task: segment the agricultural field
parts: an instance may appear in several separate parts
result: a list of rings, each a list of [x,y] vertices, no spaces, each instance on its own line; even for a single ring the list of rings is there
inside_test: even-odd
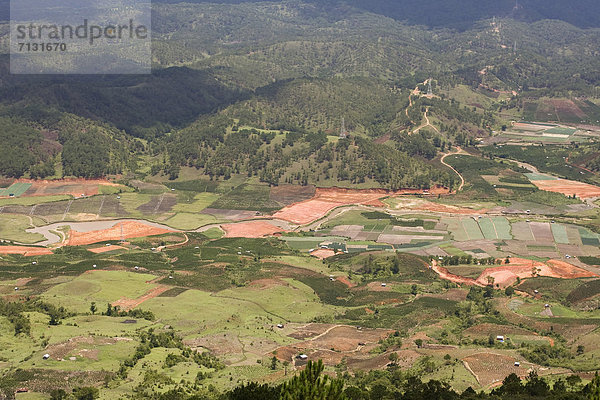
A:
[[[138,389],[160,392],[182,386],[211,383],[221,392],[248,381],[278,383],[305,365],[298,354],[305,354],[309,360],[323,360],[326,371],[387,369],[397,354],[399,366],[430,379],[451,379],[455,389],[491,390],[511,372],[524,377],[530,368],[557,377],[590,371],[598,327],[600,235],[593,228],[594,208],[575,199],[538,189],[536,183],[561,181],[546,173],[530,173],[514,165],[466,154],[447,158],[466,179],[464,192],[455,195],[400,191],[331,189],[288,185],[271,187],[237,175],[230,184],[208,180],[135,181],[124,187],[99,186],[98,193],[80,198],[56,193],[3,199],[0,223],[0,252],[0,304],[19,300],[23,308],[18,314],[29,321],[28,332],[15,334],[16,324],[2,313],[0,368],[18,385],[47,398],[47,388],[71,389],[78,384],[103,386],[101,398],[110,399]],[[574,352],[580,344],[591,351],[568,359],[540,357],[544,345]],[[154,335],[156,345],[138,355],[147,335]],[[65,374],[71,374],[74,383],[58,384]],[[582,224],[574,216],[585,215],[590,223]],[[499,335],[508,337],[503,343],[488,338]]]
[[[526,101],[524,105],[524,119],[531,121],[536,121],[545,122],[549,121],[567,123],[594,123],[600,116],[600,107],[588,100],[572,99],[549,99],[545,98],[538,101]]]
[[[573,150],[566,146],[557,146],[553,145],[543,146],[537,145],[531,146],[505,145],[499,146],[484,146],[480,148],[481,151],[503,160],[514,160],[530,164],[538,170],[546,175],[551,174],[552,176],[543,179],[554,179],[559,178],[582,182],[594,185],[600,183],[600,181],[596,175],[581,166],[565,162],[567,157],[573,157]],[[540,174],[528,175],[535,181],[542,177]],[[584,151],[588,147],[580,146],[580,151]],[[522,172],[530,173],[534,171],[529,170]]]
[[[21,57],[4,56],[0,92],[0,400],[600,400],[600,246],[600,9],[598,1],[523,0],[485,1],[169,0],[141,10],[112,4],[98,20],[111,21],[118,14],[152,21],[151,69],[141,74],[129,73],[148,66],[131,47],[108,57],[71,57],[54,66],[46,62],[35,75],[14,68]],[[95,67],[97,74],[59,74],[81,67]],[[44,21],[66,10],[54,7]]]

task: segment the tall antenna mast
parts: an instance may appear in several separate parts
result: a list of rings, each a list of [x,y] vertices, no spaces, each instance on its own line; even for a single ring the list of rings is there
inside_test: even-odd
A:
[[[432,86],[431,84],[432,78],[429,78],[428,83],[428,89],[427,94],[428,96],[432,96],[433,92],[432,94]]]
[[[121,222],[120,227],[121,238],[121,242],[123,243],[125,242],[123,230],[123,222]]]
[[[517,51],[517,41],[515,41],[514,44],[513,48],[513,52],[516,53]]]

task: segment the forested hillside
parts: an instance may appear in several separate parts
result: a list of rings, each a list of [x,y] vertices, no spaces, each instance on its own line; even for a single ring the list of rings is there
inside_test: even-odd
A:
[[[324,131],[340,133],[341,119],[345,118],[347,128],[353,131],[375,137],[387,132],[398,111],[408,106],[408,93],[393,91],[389,87],[374,79],[352,78],[346,79],[335,78],[331,79],[299,79],[291,81],[282,81],[257,90],[252,99],[237,104],[227,109],[227,115],[239,119],[241,124],[272,129]]]
[[[0,106],[7,125],[8,146],[15,150],[3,163],[2,176],[98,176],[123,173],[131,175],[163,172],[175,179],[181,166],[193,166],[221,180],[235,173],[255,174],[268,183],[299,182],[370,181],[383,186],[446,184],[448,179],[429,161],[452,144],[467,145],[476,137],[484,137],[506,124],[506,119],[525,115],[524,103],[544,97],[598,98],[600,33],[597,29],[581,29],[596,26],[597,13],[586,13],[595,3],[581,0],[579,6],[566,9],[561,1],[522,0],[517,8],[512,1],[460,3],[435,1],[419,4],[413,0],[333,3],[313,0],[284,2],[157,2],[153,8],[154,72],[147,76],[8,76],[6,55],[0,75]],[[332,145],[333,161],[301,145],[318,139]],[[351,135],[352,151],[339,149],[334,137],[338,135],[343,118]],[[380,153],[395,152],[383,163],[363,149],[374,148],[372,141],[385,144]],[[394,178],[386,171],[397,163],[409,163],[408,169]],[[246,134],[254,128],[286,132],[273,136],[271,144],[261,132]],[[455,95],[458,86],[481,98],[475,102]],[[350,157],[355,163],[352,174],[335,164]],[[420,97],[429,90],[424,82],[432,77],[433,96]],[[298,143],[286,144],[284,137],[298,137]],[[422,136],[408,140],[413,131],[422,130]],[[154,155],[151,162],[131,156]],[[221,162],[241,153],[236,162]],[[82,124],[64,123],[65,119],[86,122]]]

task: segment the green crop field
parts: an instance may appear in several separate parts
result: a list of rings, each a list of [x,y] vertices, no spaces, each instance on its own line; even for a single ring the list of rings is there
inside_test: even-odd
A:
[[[557,178],[551,176],[546,174],[534,173],[525,173],[524,175],[528,177],[531,181],[546,180],[556,180]]]
[[[453,239],[456,241],[465,241],[469,240],[469,237],[460,219],[461,218],[449,218],[445,217],[440,221],[445,224],[446,224],[448,229],[452,235]]]
[[[556,127],[543,131],[546,133],[557,134],[561,134],[570,135],[574,134],[577,130],[572,128],[566,128]]]
[[[178,229],[187,230],[191,230],[196,229],[203,226],[212,224],[220,222],[217,218],[213,216],[208,214],[188,213],[180,212],[165,220],[161,222],[171,227]]]
[[[214,181],[204,180],[196,179],[198,180],[179,181],[169,182],[165,182],[165,186],[171,189],[201,193],[207,192],[212,193],[216,192],[219,185],[219,183]]]
[[[461,222],[468,236],[468,240],[480,240],[485,238],[481,230],[479,225],[476,221],[471,218],[460,218]]]
[[[600,257],[588,256],[581,256],[580,255],[579,260],[589,265],[600,265]]]
[[[561,244],[569,244],[569,239],[567,233],[566,227],[564,225],[560,224],[551,224],[551,227],[555,242]]]
[[[250,184],[244,183],[236,187],[223,196],[218,199],[209,206],[213,208],[244,210],[254,210],[264,212],[272,212],[283,207],[270,199],[270,188],[268,185]]]
[[[334,227],[340,225],[365,225],[373,222],[373,220],[368,218],[363,215],[363,212],[359,211],[352,210],[342,213],[329,221],[322,227],[327,228]]]
[[[194,213],[198,213],[200,212],[216,201],[220,197],[216,194],[212,193],[200,193],[195,195],[191,201],[179,202],[173,207],[173,211],[179,212]]]
[[[68,195],[48,195],[46,196],[20,197],[16,198],[6,198],[0,199],[0,206],[13,205],[17,205],[30,206],[40,204],[58,202],[63,200],[67,200],[73,198]]]
[[[114,194],[121,193],[124,189],[123,187],[118,187],[110,185],[104,185],[100,184],[98,188],[99,190],[99,194],[110,195]],[[130,189],[131,188],[126,188],[126,189]]]
[[[513,238],[511,232],[511,226],[508,220],[504,217],[490,217],[495,227],[495,230],[497,234],[497,238],[504,240],[509,240]]]
[[[124,193],[120,195],[119,203],[129,214],[142,216],[142,213],[137,208],[149,202],[155,195],[150,194],[138,193]]]
[[[9,196],[11,195],[15,197],[18,197],[25,193],[32,185],[31,183],[20,182],[16,182],[7,188],[0,188],[0,196]]]
[[[600,242],[597,234],[593,233],[588,230],[584,228],[579,228],[579,232],[581,239],[583,245],[593,246],[597,246],[600,245]]]
[[[490,218],[484,217],[486,218],[479,219],[478,221],[479,227],[485,238],[486,239],[496,239],[498,238],[494,224]]]

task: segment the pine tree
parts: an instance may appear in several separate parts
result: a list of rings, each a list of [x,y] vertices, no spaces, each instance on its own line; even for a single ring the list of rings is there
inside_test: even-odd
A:
[[[590,389],[589,396],[588,395],[589,400],[600,400],[600,377],[597,371],[594,378],[589,385]]]
[[[305,369],[298,375],[293,378],[282,386],[281,396],[281,400],[347,400],[343,392],[343,380],[333,379],[326,375],[321,375],[325,367],[320,359],[317,363],[309,361]]]

